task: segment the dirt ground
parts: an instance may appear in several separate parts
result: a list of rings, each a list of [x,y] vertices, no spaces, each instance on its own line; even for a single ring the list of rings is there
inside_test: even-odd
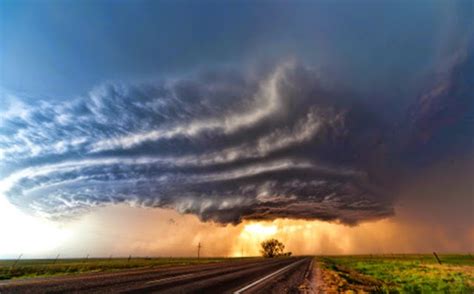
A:
[[[339,268],[337,272],[325,268],[319,260],[315,259],[313,265],[312,275],[309,280],[311,285],[307,288],[311,291],[306,293],[324,294],[327,293],[372,293],[375,291],[380,290],[380,283],[370,277],[360,274],[349,269]]]
[[[312,291],[302,293],[368,293],[392,291],[433,293],[472,293],[474,282],[473,262],[471,255],[444,255],[444,264],[435,263],[431,255],[397,255],[363,256],[318,257],[313,260],[313,268],[311,274],[310,285],[306,287]]]

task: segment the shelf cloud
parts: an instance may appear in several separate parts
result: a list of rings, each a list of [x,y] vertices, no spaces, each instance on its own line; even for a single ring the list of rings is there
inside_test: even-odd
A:
[[[352,225],[362,221],[382,218],[393,215],[396,191],[406,170],[416,170],[420,158],[429,163],[457,146],[472,147],[473,87],[474,66],[473,55],[461,54],[438,78],[441,82],[435,87],[427,87],[423,94],[412,99],[412,106],[406,115],[388,119],[382,114],[387,112],[382,106],[369,105],[355,93],[324,84],[315,71],[295,62],[285,62],[259,73],[222,69],[203,71],[192,75],[139,83],[107,83],[89,92],[86,96],[56,103],[43,101],[31,102],[12,96],[8,108],[1,113],[0,158],[0,191],[13,203],[24,210],[51,218],[68,218],[108,204],[126,203],[134,206],[172,208],[182,213],[196,214],[201,220],[222,223],[238,223],[245,219],[268,220],[280,218],[330,220]]]

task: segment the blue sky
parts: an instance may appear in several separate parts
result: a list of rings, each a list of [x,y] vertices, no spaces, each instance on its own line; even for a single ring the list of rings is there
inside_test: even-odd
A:
[[[1,19],[2,33],[0,47],[2,65],[0,85],[6,90],[55,99],[65,99],[85,93],[105,81],[139,79],[184,72],[203,67],[264,63],[293,56],[309,64],[325,69],[361,88],[382,83],[388,87],[391,80],[408,82],[420,72],[432,66],[436,59],[453,51],[466,32],[472,2],[440,1],[305,1],[102,1],[6,1],[1,4]]]

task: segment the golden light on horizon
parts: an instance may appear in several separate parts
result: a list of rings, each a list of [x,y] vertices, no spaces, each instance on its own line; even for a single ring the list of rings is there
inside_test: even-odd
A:
[[[241,228],[236,237],[229,256],[235,257],[246,256],[260,256],[260,242],[270,238],[275,238],[285,243],[285,250],[297,255],[328,254],[353,254],[376,253],[412,252],[421,245],[419,236],[428,234],[432,229],[411,227],[404,224],[400,224],[392,219],[384,219],[376,221],[363,223],[356,226],[350,226],[335,222],[283,219],[278,219],[271,221],[247,221],[241,224]]]
[[[260,256],[260,243],[267,239],[276,238],[285,244],[285,251],[290,251],[295,255],[403,253],[431,252],[434,250],[444,252],[473,252],[474,230],[470,230],[462,239],[450,238],[452,231],[439,226],[435,227],[404,220],[402,212],[397,217],[363,223],[356,226],[350,226],[334,222],[282,219],[270,221],[245,221],[237,225],[223,225],[210,222],[201,222],[196,216],[180,214],[176,211],[163,209],[145,209],[123,205],[109,206],[98,209],[79,219],[61,223],[46,220],[26,215],[0,198],[0,221],[4,224],[0,238],[0,253],[13,258],[24,252],[26,258],[35,256],[42,257],[60,256],[80,257],[90,253],[91,256],[137,256],[178,257],[195,256],[198,242],[202,245],[201,254],[205,257],[221,256],[226,257]],[[15,223],[15,226],[5,225]]]
[[[236,257],[245,256],[255,256],[260,255],[260,243],[266,239],[275,238],[283,242],[286,250],[298,254],[309,254],[310,252],[327,253],[337,252],[342,253],[351,251],[352,246],[351,241],[351,236],[343,232],[351,228],[341,224],[321,221],[294,220],[290,219],[277,219],[272,221],[249,221],[244,223],[240,232],[236,238],[236,241],[230,256]],[[333,245],[328,247],[320,244],[326,244],[330,240],[337,240],[337,246]]]
[[[237,239],[237,245],[234,246],[234,249],[230,255],[230,256],[234,257],[243,256],[252,256],[259,255],[260,243],[265,240],[274,236],[278,231],[277,226],[271,223],[267,222],[252,222],[244,225],[236,239]]]

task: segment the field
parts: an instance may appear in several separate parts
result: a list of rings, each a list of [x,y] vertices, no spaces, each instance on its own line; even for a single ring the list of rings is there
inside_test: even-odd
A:
[[[334,293],[346,292],[351,293],[377,292],[394,293],[474,293],[474,257],[470,255],[439,255],[442,264],[439,264],[432,254],[415,254],[411,255],[364,255],[342,256],[321,256],[316,258],[316,264],[318,269],[316,285],[325,292]],[[83,273],[105,272],[137,268],[150,268],[163,266],[200,264],[224,261],[238,261],[240,258],[171,258],[106,258],[100,259],[94,258],[82,259],[53,259],[21,260],[17,262],[13,260],[6,260],[0,261],[0,280],[33,277],[42,277]]]
[[[408,293],[474,293],[474,257],[470,255],[438,255],[443,264],[439,264],[433,255],[427,254],[422,255],[414,254],[412,255],[371,255],[349,256],[328,256],[318,257],[317,261],[320,269],[320,284],[323,284],[325,292],[346,292],[350,293],[379,292],[391,293],[395,292]]]
[[[93,272],[114,271],[123,269],[142,268],[146,268],[173,265],[188,265],[217,262],[227,260],[235,260],[230,258],[202,258],[200,259],[194,258],[115,258],[111,259],[107,258],[102,259],[98,258],[90,258],[86,259],[61,259],[57,260],[51,259],[37,259],[21,260],[17,262],[14,260],[0,260],[0,280],[31,277],[43,277],[57,275],[67,275],[80,273]]]

